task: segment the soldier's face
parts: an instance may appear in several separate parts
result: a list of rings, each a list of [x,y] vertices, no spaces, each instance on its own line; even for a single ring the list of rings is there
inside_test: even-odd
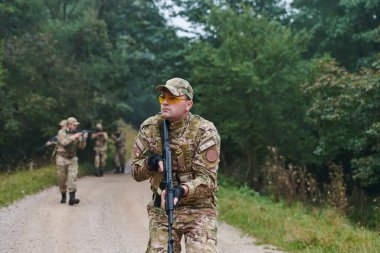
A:
[[[183,99],[179,100],[174,103],[169,103],[168,99],[163,99],[162,103],[161,104],[161,113],[164,118],[170,121],[177,121],[182,119],[186,117],[191,108],[193,103],[192,100]],[[163,97],[166,97],[173,96],[170,92],[166,91],[165,90],[162,94]],[[181,96],[181,98],[186,98],[186,96]]]
[[[69,130],[73,130],[77,129],[78,125],[72,123],[68,123],[67,126],[67,127]]]

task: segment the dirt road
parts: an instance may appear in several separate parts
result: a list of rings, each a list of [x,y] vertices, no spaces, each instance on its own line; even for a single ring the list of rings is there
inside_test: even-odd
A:
[[[91,253],[95,252],[110,253],[140,253],[145,252],[145,248],[148,238],[148,220],[145,206],[151,197],[147,182],[137,183],[127,174],[105,174],[103,178],[89,177],[81,178],[78,182],[78,191],[77,196],[80,200],[80,204],[73,206],[59,203],[60,197],[57,187],[52,187],[32,196],[26,198],[8,207],[0,209],[0,253]],[[218,248],[220,253],[259,253],[278,252],[266,246],[254,246],[254,239],[240,234],[238,230],[221,222],[218,232]]]

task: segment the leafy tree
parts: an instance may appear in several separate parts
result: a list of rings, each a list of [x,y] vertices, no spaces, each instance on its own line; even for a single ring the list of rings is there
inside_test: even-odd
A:
[[[159,108],[157,102],[156,93],[154,89],[157,84],[175,76],[182,76],[188,72],[188,68],[184,64],[183,54],[187,39],[177,37],[173,28],[167,27],[166,21],[160,14],[154,1],[147,0],[143,1],[136,1],[128,0],[120,1],[115,0],[111,1],[103,1],[99,8],[99,18],[106,22],[109,36],[112,43],[116,48],[119,56],[118,62],[123,62],[123,66],[129,70],[123,72],[115,82],[120,86],[127,86],[129,92],[125,93],[127,89],[119,89],[119,93],[124,101],[128,101],[132,105],[133,113],[125,115],[125,119],[137,126],[148,116],[158,112]]]
[[[265,16],[271,19],[280,19],[284,18],[286,11],[281,0],[225,0],[221,1],[209,0],[175,0],[171,1],[156,1],[161,3],[161,7],[169,12],[171,17],[180,16],[192,24],[192,32],[182,28],[185,32],[196,35],[196,37],[206,38],[210,39],[209,32],[212,34],[212,28],[208,24],[208,18],[214,9],[232,9],[236,11],[236,13],[244,13],[244,8],[249,7],[253,13],[258,16]],[[200,28],[204,30],[207,33],[199,32]]]
[[[36,31],[45,19],[47,14],[44,8],[43,4],[43,0],[31,0],[27,1],[23,0],[16,0],[12,1],[0,0],[0,38],[5,38],[14,35],[19,35],[25,32],[31,32]]]
[[[295,10],[291,15],[292,26],[297,30],[306,29],[312,36],[306,56],[308,57],[319,56],[328,53],[341,64],[351,70],[357,70],[362,66],[369,66],[376,59],[375,55],[379,50],[379,24],[380,2],[377,0],[344,0],[340,1],[318,0],[305,1],[299,0],[294,0],[291,5]]]
[[[319,140],[314,152],[321,164],[332,163],[342,164],[345,168],[347,173],[352,171],[354,178],[363,187],[374,189],[380,185],[379,149],[380,131],[379,133],[380,99],[379,95],[380,81],[379,63],[376,63],[373,67],[362,69],[360,73],[349,73],[344,68],[338,67],[336,63],[331,61],[323,61],[319,64],[321,73],[317,81],[307,86],[305,90],[312,98],[312,102],[308,112],[308,119],[314,126],[317,131]]]
[[[4,70],[4,85],[2,88],[3,96],[1,112],[2,115],[1,126],[3,130],[1,137],[2,148],[3,152],[0,159],[17,159],[22,155],[24,159],[32,151],[32,147],[40,140],[39,134],[48,129],[42,127],[44,126],[57,125],[57,123],[52,124],[54,119],[58,120],[54,113],[54,107],[58,102],[50,97],[53,88],[53,74],[55,66],[54,54],[54,50],[51,39],[43,35],[35,35],[25,34],[24,36],[7,40],[4,44],[4,55],[2,63]],[[47,121],[48,125],[40,124]]]
[[[270,146],[278,147],[288,159],[304,164],[310,158],[306,155],[312,141],[308,136],[307,126],[303,120],[306,105],[298,85],[304,78],[307,69],[305,63],[299,58],[305,39],[302,34],[291,34],[290,30],[273,21],[254,15],[251,8],[246,8],[243,13],[238,13],[233,9],[215,10],[211,13],[208,25],[213,28],[215,41],[211,43],[199,41],[191,49],[187,60],[193,68],[191,79],[195,85],[197,104],[196,109],[203,115],[214,122],[221,133],[225,155],[224,159],[230,167],[235,161],[246,161],[245,166],[246,170],[244,174],[239,173],[244,179],[258,178],[260,174],[260,166],[264,160]]]

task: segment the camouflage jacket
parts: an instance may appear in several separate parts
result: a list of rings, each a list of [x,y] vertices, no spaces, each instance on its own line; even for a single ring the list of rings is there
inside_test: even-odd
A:
[[[61,129],[58,133],[57,138],[58,141],[57,146],[57,151],[56,149],[57,155],[59,155],[69,159],[76,157],[78,147],[82,149],[84,149],[86,145],[86,141],[84,140],[78,140],[73,137],[74,134],[69,132],[65,129]]]
[[[173,181],[174,185],[186,185],[189,190],[188,194],[182,199],[180,205],[196,205],[204,203],[211,203],[216,206],[216,201],[215,194],[218,188],[217,183],[217,173],[219,161],[220,147],[220,138],[216,128],[213,124],[197,115],[189,113],[187,117],[180,121],[170,123],[169,135],[170,139],[170,146],[172,154]],[[143,122],[134,143],[132,155],[132,176],[137,181],[142,181],[150,178],[151,188],[153,192],[159,192],[159,185],[164,173],[153,172],[148,168],[147,161],[150,154],[162,154],[161,129],[162,116],[158,114]]]

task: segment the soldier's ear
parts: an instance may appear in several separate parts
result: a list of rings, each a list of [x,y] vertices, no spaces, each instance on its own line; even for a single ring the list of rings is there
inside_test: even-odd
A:
[[[187,102],[186,106],[186,110],[187,112],[191,110],[189,109],[191,109],[193,105],[193,101],[192,100],[188,100],[185,102]]]

